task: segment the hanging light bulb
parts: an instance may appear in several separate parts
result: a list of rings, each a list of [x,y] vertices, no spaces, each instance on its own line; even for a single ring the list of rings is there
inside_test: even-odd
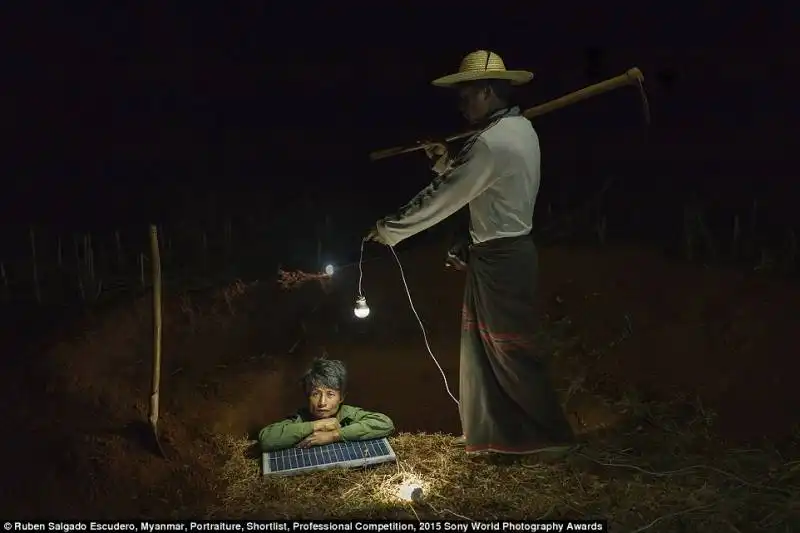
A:
[[[366,301],[366,297],[361,296],[357,298],[355,307],[354,308],[354,314],[357,318],[361,319],[365,318],[369,315],[370,311]]]
[[[333,275],[335,270],[333,265],[331,264],[327,264],[324,269],[324,273],[329,276],[331,276]]]

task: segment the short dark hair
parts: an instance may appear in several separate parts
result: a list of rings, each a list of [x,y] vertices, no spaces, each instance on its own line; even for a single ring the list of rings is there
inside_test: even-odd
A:
[[[314,387],[323,387],[336,390],[342,393],[345,392],[347,377],[347,373],[345,365],[340,360],[331,360],[324,358],[318,358],[313,360],[311,365],[301,380],[305,394],[309,394]]]

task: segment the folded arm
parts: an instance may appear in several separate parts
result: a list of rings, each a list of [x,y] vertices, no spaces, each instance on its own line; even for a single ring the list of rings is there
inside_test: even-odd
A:
[[[314,432],[314,426],[313,422],[304,422],[298,417],[293,417],[264,427],[259,433],[258,439],[262,451],[266,452],[279,450],[289,448],[294,446]]]
[[[353,412],[349,417],[349,423],[340,428],[339,433],[341,440],[347,441],[377,439],[389,436],[394,430],[394,425],[391,419],[387,416],[381,413],[367,411],[356,407]]]
[[[462,160],[457,161],[445,172],[436,178],[395,215],[386,218],[378,222],[377,231],[385,242],[392,246],[437,224],[462,208],[488,188],[497,179],[494,157],[489,147],[482,138],[478,138]]]

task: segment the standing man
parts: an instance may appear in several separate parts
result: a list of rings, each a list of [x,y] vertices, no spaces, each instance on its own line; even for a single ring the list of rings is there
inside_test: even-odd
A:
[[[527,83],[534,77],[529,71],[508,71],[499,55],[481,49],[464,57],[458,72],[432,81],[435,86],[456,88],[464,118],[482,129],[468,140],[456,159],[447,162],[443,145],[427,151],[429,156],[440,158],[436,169],[439,176],[395,215],[380,219],[366,239],[392,246],[429,228],[468,205],[470,213],[470,241],[467,254],[449,264],[468,266],[463,306],[460,357],[460,414],[467,453],[528,454],[566,450],[575,439],[550,380],[539,336],[535,305],[537,286],[538,253],[530,235],[533,213],[540,182],[540,153],[538,137],[531,123],[510,102],[511,86]]]

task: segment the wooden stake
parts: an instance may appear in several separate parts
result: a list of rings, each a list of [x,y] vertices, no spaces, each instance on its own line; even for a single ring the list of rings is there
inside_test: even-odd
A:
[[[35,232],[33,226],[31,226],[29,231],[30,235],[31,246],[32,252],[32,259],[33,279],[35,295],[37,302],[41,304],[41,292],[39,282],[37,260],[35,237]]]
[[[150,401],[149,420],[154,437],[162,457],[166,457],[158,437],[158,428],[160,389],[161,361],[162,319],[162,305],[161,268],[158,235],[158,231],[156,225],[151,225],[150,230],[151,252],[153,287],[153,321],[154,331],[152,376]]]
[[[57,257],[58,267],[59,269],[63,269],[63,262],[62,241],[60,235],[57,239]]]

